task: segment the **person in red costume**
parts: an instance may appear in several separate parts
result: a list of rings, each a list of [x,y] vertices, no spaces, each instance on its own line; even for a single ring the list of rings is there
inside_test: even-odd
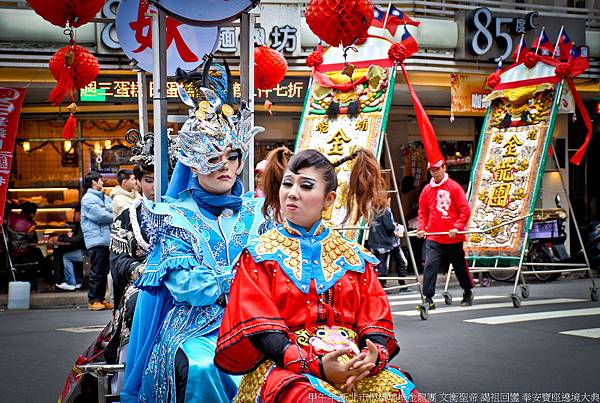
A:
[[[220,330],[214,363],[220,370],[232,374],[244,374],[235,402],[324,402],[355,401],[359,395],[363,401],[392,402],[423,400],[408,375],[388,363],[400,350],[395,338],[389,303],[375,271],[377,259],[360,245],[345,238],[322,221],[322,215],[336,200],[337,179],[335,167],[355,158],[345,206],[355,206],[359,217],[369,218],[385,206],[384,184],[377,161],[371,152],[361,150],[334,163],[315,150],[305,150],[293,156],[284,172],[276,174],[269,171],[277,164],[269,164],[264,185],[267,200],[263,211],[273,217],[283,217],[282,222],[250,243],[240,258]]]
[[[434,164],[428,164],[428,168],[432,178],[429,184],[424,187],[419,199],[418,226],[417,237],[426,238],[424,249],[425,261],[423,279],[425,302],[429,305],[429,309],[435,309],[435,305],[432,299],[435,293],[437,275],[443,262],[448,262],[452,264],[460,285],[464,292],[461,306],[471,306],[474,300],[472,291],[473,283],[464,254],[463,243],[466,239],[464,234],[457,233],[464,230],[470,217],[470,209],[463,188],[456,182],[448,177],[445,162],[441,160]],[[425,235],[436,232],[447,232],[447,235]]]

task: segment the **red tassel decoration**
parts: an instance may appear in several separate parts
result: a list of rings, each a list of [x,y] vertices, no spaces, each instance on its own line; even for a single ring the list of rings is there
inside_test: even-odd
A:
[[[72,101],[74,98],[74,76],[72,68],[69,67],[64,69],[59,78],[55,87],[51,92],[48,99],[54,105],[60,104],[67,95],[68,95]]]
[[[73,114],[71,113],[65,124],[62,135],[63,138],[69,140],[73,138],[74,136],[77,125],[77,121]]]
[[[266,109],[270,116],[273,116],[272,107],[272,102],[267,99],[266,99],[264,103],[264,105]]]

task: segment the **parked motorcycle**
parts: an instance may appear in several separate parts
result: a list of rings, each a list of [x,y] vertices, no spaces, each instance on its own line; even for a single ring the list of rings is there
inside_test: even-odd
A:
[[[600,271],[600,222],[591,222],[584,230],[584,241],[586,250],[590,263],[592,270]]]
[[[536,263],[566,263],[571,259],[565,244],[567,237],[566,228],[568,217],[565,210],[560,206],[560,196],[556,194],[555,203],[557,207],[554,209],[544,209],[538,210],[534,216],[534,222],[529,235],[531,242],[528,252],[528,261]],[[547,282],[557,280],[561,275],[560,270],[555,273],[535,273],[534,276],[540,281]],[[546,271],[557,270],[556,266],[549,265],[547,266],[534,266],[532,270]]]
[[[556,208],[546,209],[536,209],[534,216],[534,221],[531,229],[529,233],[529,244],[526,253],[527,262],[534,263],[566,263],[572,260],[566,248],[565,243],[567,237],[566,232],[566,226],[568,218],[566,212],[560,205],[560,197],[557,195],[555,199]],[[528,270],[535,271],[534,276],[537,280],[544,282],[549,282],[560,278],[561,274],[557,266],[547,265],[549,266],[525,266],[523,270]],[[489,274],[493,280],[508,282],[514,280],[517,271],[490,269]],[[557,271],[554,273],[537,273],[537,271],[553,271]],[[599,243],[600,241],[600,228],[599,230]]]

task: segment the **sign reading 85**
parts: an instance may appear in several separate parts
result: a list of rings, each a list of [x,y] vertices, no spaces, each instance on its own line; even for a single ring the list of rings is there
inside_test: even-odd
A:
[[[537,27],[536,19],[538,15],[537,11],[530,13],[523,17],[493,17],[491,11],[487,8],[478,8],[472,12],[468,20],[468,43],[470,51],[475,54],[481,56],[489,52],[495,42],[499,52],[503,52],[495,59],[497,61],[504,60],[511,55],[513,48],[513,39],[509,32],[503,31],[503,26],[510,25],[510,32],[517,34],[524,34],[528,31]]]

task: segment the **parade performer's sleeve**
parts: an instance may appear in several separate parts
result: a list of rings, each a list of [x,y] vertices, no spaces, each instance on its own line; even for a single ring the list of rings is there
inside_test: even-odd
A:
[[[458,217],[455,222],[454,227],[461,231],[465,230],[467,224],[470,217],[471,210],[468,204],[467,197],[461,185],[455,184],[455,186],[453,187],[451,196],[454,203],[458,212]]]
[[[355,328],[358,338],[360,347],[366,347],[366,338],[370,340],[383,348],[378,348],[381,358],[383,353],[388,355],[386,361],[394,357],[400,350],[397,342],[395,338],[389,302],[384,290],[378,280],[374,268],[369,262],[359,280],[361,285],[361,301],[356,315]]]
[[[232,275],[231,269],[224,269],[222,274],[218,274],[211,268],[202,263],[202,257],[197,255],[190,243],[169,234],[163,234],[157,239],[157,243],[149,253],[144,275],[135,282],[138,288],[152,292],[163,285],[167,287],[175,301],[188,303],[193,306],[204,306],[214,304],[220,295],[225,294],[229,291],[229,285]]]
[[[429,218],[429,207],[427,197],[425,189],[421,194],[419,198],[418,222],[418,230],[426,231],[428,226]]]
[[[166,315],[173,305],[172,299],[165,287],[160,290],[152,294],[142,291],[139,292],[135,309],[127,355],[125,368],[124,385],[120,396],[121,402],[128,403],[137,403],[143,375],[145,369],[157,336]]]
[[[165,278],[165,284],[176,301],[185,302],[193,306],[207,306],[215,303],[220,296],[229,293],[229,284],[233,275],[231,268],[223,268],[224,273],[217,275],[214,270],[203,265],[198,265],[190,269],[178,270],[171,271]]]
[[[142,262],[134,258],[127,253],[116,253],[111,250],[110,253],[110,258],[111,276],[113,277],[113,281],[124,288],[132,281],[133,274],[136,268],[142,264]]]
[[[289,330],[276,305],[271,286],[272,279],[269,270],[264,266],[270,264],[277,265],[272,262],[255,263],[246,249],[240,258],[232,286],[228,303],[220,329],[215,358],[215,365],[224,372],[235,374],[242,374],[250,372],[261,363],[265,356],[251,341],[252,336],[271,333],[278,333],[287,336]]]

